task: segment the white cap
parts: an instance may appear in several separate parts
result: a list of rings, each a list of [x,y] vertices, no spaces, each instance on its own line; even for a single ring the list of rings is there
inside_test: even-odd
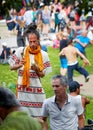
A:
[[[88,16],[92,16],[92,12],[90,10],[88,13]]]
[[[7,44],[8,43],[4,42],[3,41],[2,46],[7,46]]]
[[[44,3],[40,3],[40,7],[44,6]]]
[[[79,5],[79,2],[77,1],[74,2],[76,3],[74,4]]]

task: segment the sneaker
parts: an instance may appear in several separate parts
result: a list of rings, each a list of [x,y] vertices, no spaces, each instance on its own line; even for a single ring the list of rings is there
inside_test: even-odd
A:
[[[90,78],[88,75],[85,79],[85,82],[88,82]]]

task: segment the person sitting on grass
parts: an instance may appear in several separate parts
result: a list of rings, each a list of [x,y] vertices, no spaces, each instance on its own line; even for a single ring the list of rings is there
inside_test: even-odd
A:
[[[0,57],[0,63],[5,64],[9,63],[8,62],[8,60],[10,56],[12,53],[11,49],[9,48],[11,47],[7,47],[7,43],[5,42],[3,42],[2,45],[3,50],[2,51]]]

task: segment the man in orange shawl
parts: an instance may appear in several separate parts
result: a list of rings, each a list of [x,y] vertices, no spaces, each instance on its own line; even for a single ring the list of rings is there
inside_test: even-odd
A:
[[[52,71],[51,69],[50,62],[48,55],[45,51],[41,50],[40,44],[39,41],[39,34],[36,29],[36,26],[30,25],[26,31],[25,33],[29,42],[29,45],[26,47],[25,48],[23,47],[18,48],[15,53],[9,60],[9,62],[11,70],[18,70],[18,74],[17,89],[17,97],[20,102],[20,103],[23,107],[23,109],[27,109],[31,116],[36,117],[42,116],[41,115],[41,110],[42,104],[46,97],[40,79],[42,77],[46,74]]]

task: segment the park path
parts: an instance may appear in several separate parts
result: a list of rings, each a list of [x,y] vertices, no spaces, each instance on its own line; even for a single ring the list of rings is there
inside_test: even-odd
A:
[[[16,39],[16,35],[12,34],[11,36],[7,36],[9,35],[8,32],[5,22],[6,21],[2,22],[0,20],[0,38],[1,36],[0,43],[0,53],[2,49],[1,47],[1,43],[3,42],[7,42],[9,47],[11,47],[13,50],[13,48],[17,48]],[[81,88],[81,94],[88,96],[89,96],[93,97],[93,75],[90,75],[90,79],[89,82],[86,83],[84,77],[81,75],[77,77],[74,77],[74,80],[78,81],[80,84],[84,84],[83,85]],[[43,39],[42,44],[46,42],[44,41]],[[49,34],[49,35],[53,36],[50,34]],[[46,43],[48,43],[47,41]]]
[[[85,82],[85,80],[84,76],[81,75],[77,77],[74,77],[74,80],[78,81],[80,84],[83,84],[83,86],[81,86],[81,94],[88,96],[89,96],[93,97],[93,75],[90,75],[90,79],[89,82]]]

